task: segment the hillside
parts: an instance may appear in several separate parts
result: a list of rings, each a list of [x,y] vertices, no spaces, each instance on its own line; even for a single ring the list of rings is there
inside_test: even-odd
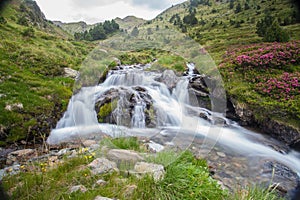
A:
[[[67,32],[73,35],[74,35],[74,33],[87,31],[95,26],[97,24],[91,25],[89,25],[84,22],[65,23],[58,21],[53,21],[53,23],[57,26],[61,28]]]
[[[233,57],[227,52],[237,52],[251,44],[264,47],[262,38],[256,34],[256,24],[265,17],[265,13],[271,13],[280,23],[281,27],[289,33],[291,41],[300,40],[299,14],[295,5],[288,0],[278,2],[272,1],[261,1],[258,7],[255,1],[209,1],[195,0],[173,6],[162,13],[153,20],[147,21],[133,16],[129,16],[123,19],[117,18],[116,22],[132,36],[134,27],[138,29],[138,38],[150,39],[148,45],[161,42],[159,45],[168,46],[168,37],[182,37],[186,34],[203,47],[218,65],[224,81],[228,97],[236,107],[246,104],[242,109],[251,109],[251,122],[245,122],[244,116],[239,116],[244,124],[258,126],[264,130],[264,124],[270,121],[260,119],[275,119],[277,124],[291,125],[293,130],[299,128],[299,94],[296,92],[292,99],[285,100],[275,99],[260,91],[259,86],[262,80],[248,82],[256,77],[264,76],[269,79],[282,77],[285,68],[273,70],[266,75],[265,71],[250,70],[246,71],[231,70],[236,68]],[[4,141],[13,142],[24,138],[31,139],[37,134],[48,134],[48,131],[41,131],[43,122],[48,121],[46,130],[53,126],[63,111],[60,107],[65,107],[71,94],[72,80],[67,78],[63,78],[63,67],[78,69],[81,62],[94,44],[73,41],[73,36],[62,30],[58,25],[72,33],[90,26],[83,22],[67,24],[47,21],[35,2],[25,1],[21,4],[16,0],[10,2],[1,14],[1,39],[2,75],[1,95],[2,111],[1,122],[1,137]],[[167,68],[174,67],[178,71],[183,69],[184,60],[158,51],[148,51],[129,55],[120,55],[123,59],[123,63],[131,64],[133,60],[144,63],[159,57],[159,63]],[[299,64],[296,55],[296,60],[288,71],[292,77],[298,78]],[[141,44],[139,40],[133,40],[130,48]],[[16,91],[11,95],[10,88],[15,84]],[[25,83],[14,77],[20,77],[30,83]],[[163,30],[168,30],[169,36],[165,36]],[[181,36],[176,33],[172,29],[182,32]],[[52,115],[56,115],[55,120],[48,118]],[[44,111],[54,114],[45,116]],[[15,33],[13,38],[9,36],[11,32]],[[195,23],[191,19],[191,15],[196,19]],[[57,92],[57,90],[65,90],[69,92]],[[187,47],[181,46],[181,52]],[[238,5],[242,5],[239,11],[237,10]],[[26,96],[23,91],[29,91]],[[279,112],[272,112],[279,108]],[[116,35],[113,41],[120,36]],[[30,81],[29,76],[35,80]],[[235,81],[231,82],[233,76]],[[29,132],[30,137],[26,138]],[[22,87],[17,87],[22,83]],[[52,93],[55,97],[50,97]],[[33,121],[31,116],[35,116]],[[269,132],[274,130],[265,130]]]
[[[120,25],[120,29],[129,30],[133,29],[134,27],[138,27],[147,22],[145,21],[147,20],[141,19],[143,18],[138,18],[134,16],[128,16],[122,19],[120,18],[116,18],[115,20],[117,24],[118,23]]]
[[[293,83],[292,80],[299,81],[299,64],[300,16],[299,10],[294,1],[287,0],[279,1],[260,1],[259,5],[256,1],[251,0],[215,1],[193,0],[172,7],[160,14],[153,20],[146,23],[138,28],[139,32],[139,38],[154,40],[152,32],[158,31],[159,32],[175,29],[188,35],[205,49],[213,59],[218,66],[224,82],[229,103],[232,104],[236,111],[242,124],[257,127],[267,133],[269,133],[291,145],[295,145],[299,142],[300,124],[300,93],[298,83]],[[270,18],[271,22],[276,21],[273,26],[277,30],[272,33],[275,34],[286,32],[291,42],[281,44],[269,42],[265,42],[265,39],[257,34],[257,23]],[[286,85],[285,95],[274,95],[283,92],[275,86],[268,85],[264,82],[275,80]],[[238,63],[239,56],[247,55],[253,60],[253,63]],[[272,57],[269,64],[264,60],[262,65],[259,57],[263,58],[267,53],[272,53]],[[289,56],[284,58],[276,55],[280,51]],[[262,86],[271,88],[267,92],[263,92]],[[240,67],[245,65],[249,65],[249,67]],[[289,50],[292,45],[293,51]],[[250,65],[256,66],[258,67],[250,67]],[[258,55],[253,56],[254,52]],[[271,64],[277,62],[275,65]]]
[[[1,76],[0,83],[0,133],[1,145],[11,144],[17,141],[23,140],[30,143],[39,141],[47,135],[51,128],[55,127],[57,121],[61,116],[65,109],[72,93],[73,79],[64,77],[64,68],[79,69],[81,63],[92,47],[94,45],[80,42],[75,42],[70,35],[48,21],[47,21],[35,2],[31,1],[25,1],[21,3],[17,0],[12,0],[7,3],[1,13],[0,34],[0,72]]]

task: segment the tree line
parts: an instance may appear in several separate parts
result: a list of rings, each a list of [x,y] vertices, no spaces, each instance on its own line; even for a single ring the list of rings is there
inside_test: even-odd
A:
[[[108,21],[108,20],[103,23],[100,23],[98,24],[94,27],[87,31],[82,32],[78,32],[74,34],[75,39],[78,40],[85,40],[89,41],[102,40],[106,39],[108,36],[118,31],[119,31],[119,24],[116,23],[115,20]]]

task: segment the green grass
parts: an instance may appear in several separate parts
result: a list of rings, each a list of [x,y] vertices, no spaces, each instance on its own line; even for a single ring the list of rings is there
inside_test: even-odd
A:
[[[0,24],[0,73],[1,77],[0,92],[2,96],[0,99],[0,126],[4,133],[1,133],[1,146],[22,140],[32,141],[48,134],[51,127],[55,126],[56,122],[61,116],[65,109],[72,93],[72,89],[74,80],[63,77],[63,67],[78,69],[86,56],[94,46],[93,44],[82,43],[73,41],[66,33],[49,23],[49,29],[43,30],[33,26],[33,35],[25,36],[23,34],[28,27],[17,24],[16,15],[19,3],[18,1],[14,1],[5,8],[1,14],[7,21],[7,24]],[[14,108],[10,111],[4,108],[7,106],[19,103],[23,105],[22,109]]]
[[[97,155],[93,153],[89,153],[84,149],[80,149],[78,157],[72,158],[64,158],[62,163],[51,168],[47,163],[33,163],[29,165],[24,165],[20,174],[3,178],[3,185],[6,191],[10,191],[11,195],[11,199],[75,199],[82,199],[86,200],[93,199],[99,195],[111,198],[124,199],[161,199],[166,200],[181,199],[213,199],[242,199],[269,200],[278,199],[275,191],[256,187],[251,187],[243,189],[238,188],[235,193],[230,194],[227,190],[222,190],[220,186],[209,174],[208,167],[205,160],[195,158],[191,152],[187,151],[178,154],[173,151],[162,152],[155,156],[149,156],[147,161],[164,165],[166,173],[163,180],[156,181],[150,176],[145,176],[141,178],[137,178],[134,174],[122,173],[113,173],[98,175],[91,174],[90,169],[86,167]],[[110,148],[120,147],[126,149],[144,151],[142,146],[136,138],[118,138],[116,139],[106,139],[101,142],[101,147],[106,146]],[[77,192],[70,194],[69,188],[76,185],[83,185],[89,190],[85,193]],[[103,186],[95,186],[96,181],[100,179],[104,180],[108,183]],[[131,186],[137,187],[131,194],[125,191]],[[106,155],[102,152],[101,157]]]

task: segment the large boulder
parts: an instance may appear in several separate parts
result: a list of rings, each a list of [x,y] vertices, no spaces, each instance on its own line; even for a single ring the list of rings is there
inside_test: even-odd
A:
[[[124,87],[117,88],[113,88],[109,90],[102,94],[100,98],[96,100],[95,108],[97,115],[98,121],[101,123],[105,123],[116,124],[131,127],[131,120],[134,114],[134,108],[136,104],[142,102],[144,106],[145,122],[146,127],[152,128],[156,126],[156,121],[155,112],[153,106],[153,100],[144,87],[136,86],[129,89]]]

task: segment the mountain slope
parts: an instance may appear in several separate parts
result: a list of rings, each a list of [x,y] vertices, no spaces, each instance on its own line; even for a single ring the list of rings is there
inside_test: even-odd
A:
[[[134,16],[128,16],[122,19],[120,18],[116,18],[115,20],[117,24],[118,23],[120,27],[120,29],[129,30],[133,29],[134,27],[138,27],[147,22],[147,21],[141,18],[138,18]]]
[[[73,35],[75,34],[73,33],[81,32],[79,33],[90,30],[92,28],[98,24],[89,25],[84,22],[65,23],[58,21],[53,21],[53,23],[57,26],[61,28],[67,32]]]
[[[300,138],[300,88],[298,84],[300,80],[299,46],[300,34],[300,13],[295,1],[287,0],[278,1],[274,0],[268,1],[263,0],[259,2],[252,0],[215,1],[209,0],[192,0],[181,4],[171,7],[152,20],[139,27],[139,37],[145,40],[158,41],[153,36],[153,31],[170,30],[175,29],[188,35],[203,47],[196,55],[204,51],[209,53],[219,67],[225,86],[229,102],[236,112],[242,124],[258,127],[265,132],[272,134],[291,145],[299,144]],[[277,42],[266,43],[264,38],[257,34],[257,24],[267,18],[272,20],[266,29],[272,27],[270,36],[274,37],[280,33],[286,31],[290,38],[290,43],[277,44]],[[286,84],[285,91],[281,91],[275,87],[283,87],[279,85],[274,87],[265,83],[275,80],[280,84]],[[243,56],[252,60],[252,62],[238,63]],[[288,56],[282,57],[278,56],[279,51]],[[172,40],[181,39],[175,35]],[[271,61],[267,60],[271,54]],[[267,87],[266,91],[261,86]]]
[[[65,109],[72,92],[71,90],[73,82],[71,78],[64,78],[64,67],[78,69],[82,61],[94,45],[73,41],[71,36],[45,19],[34,1],[25,1],[11,0],[1,12],[0,35],[0,72],[1,76],[0,83],[0,133],[1,145],[5,145],[11,143],[21,140],[26,140],[30,141],[44,137],[49,134],[50,128],[54,127]]]

